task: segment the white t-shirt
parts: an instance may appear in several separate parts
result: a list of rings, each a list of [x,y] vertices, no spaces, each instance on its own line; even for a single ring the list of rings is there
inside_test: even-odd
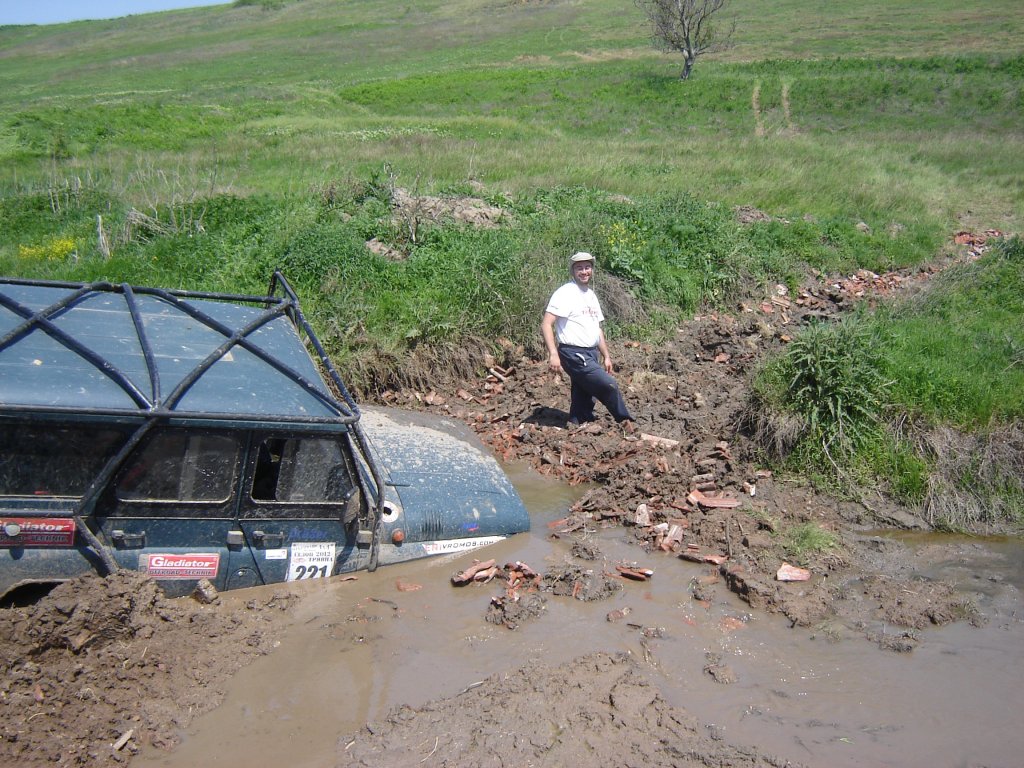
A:
[[[569,282],[557,289],[550,298],[546,311],[556,316],[554,327],[557,343],[583,347],[596,347],[600,339],[601,330],[600,325],[604,318],[597,296],[592,289],[582,289],[574,282]]]

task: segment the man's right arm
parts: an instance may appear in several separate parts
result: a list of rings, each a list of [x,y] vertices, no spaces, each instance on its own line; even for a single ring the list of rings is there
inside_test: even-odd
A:
[[[554,333],[554,324],[558,317],[550,312],[545,312],[541,326],[542,335],[548,352],[549,358],[548,364],[550,369],[556,372],[562,370]]]

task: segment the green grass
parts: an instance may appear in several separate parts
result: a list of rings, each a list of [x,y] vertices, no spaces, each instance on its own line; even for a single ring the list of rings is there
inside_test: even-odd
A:
[[[441,5],[303,0],[274,7],[218,7],[66,25],[0,29],[1,159],[18,180],[123,169],[154,161],[166,170],[187,165],[199,176],[216,171],[238,191],[288,194],[351,172],[363,176],[387,161],[406,179],[419,178],[430,189],[474,179],[511,193],[581,184],[636,196],[681,189],[730,204],[750,204],[781,215],[845,216],[883,229],[890,224],[936,229],[962,215],[1005,229],[1019,228],[1024,162],[1019,128],[1024,12],[1015,2],[957,4],[940,0],[852,5],[789,0],[767,14],[752,0],[732,4],[739,28],[735,49],[699,63],[691,83],[677,82],[677,63],[650,50],[639,12],[617,0],[497,5],[467,0]],[[950,46],[950,23],[959,23],[956,48]],[[755,114],[751,97],[757,88],[761,112]]]
[[[958,60],[809,62],[707,65],[704,77],[683,85],[647,61],[615,61],[561,66],[452,69],[331,88],[324,83],[263,86],[209,101],[189,91],[63,96],[13,105],[3,125],[5,164],[25,182],[61,172],[121,173],[143,162],[220,173],[242,191],[287,194],[348,172],[364,175],[388,161],[407,181],[416,178],[435,188],[475,179],[513,194],[557,186],[590,186],[630,195],[648,195],[672,188],[733,204],[749,204],[783,216],[842,216],[883,230],[892,224],[940,231],[968,209],[987,224],[1010,230],[1021,219],[1023,156],[1017,120],[1021,111],[1019,60],[974,57],[966,68]],[[751,100],[755,86],[761,95],[758,117]]]
[[[782,537],[782,544],[786,555],[800,565],[807,565],[814,556],[827,554],[833,552],[839,548],[839,541],[835,534],[812,522],[808,522],[793,526],[785,531]]]
[[[281,200],[273,196],[216,194],[216,179],[192,179],[139,169],[136,181],[152,201],[133,206],[125,199],[101,195],[102,184],[55,183],[44,191],[4,198],[0,210],[15,234],[0,252],[0,271],[40,277],[125,280],[231,291],[256,289],[273,268],[283,268],[302,291],[313,314],[330,318],[325,340],[341,358],[374,342],[394,350],[425,343],[458,343],[463,337],[506,338],[531,348],[537,344],[536,319],[551,288],[564,278],[564,254],[579,247],[591,251],[634,301],[621,310],[609,305],[610,332],[645,336],[672,329],[678,318],[705,303],[724,304],[752,286],[766,286],[781,279],[795,283],[809,264],[854,269],[866,248],[873,260],[913,264],[931,253],[913,238],[885,236],[876,240],[843,220],[741,226],[727,206],[705,202],[687,194],[666,194],[629,201],[583,187],[550,189],[514,197],[491,195],[490,202],[506,210],[506,222],[498,228],[480,229],[391,213],[393,178],[383,171]],[[364,243],[374,237],[399,251],[405,258],[393,261],[370,253]],[[100,254],[95,233],[101,222],[113,255]],[[646,312],[630,309],[640,299]],[[72,250],[53,245],[73,241]]]
[[[920,300],[894,307],[876,319],[885,338],[886,370],[895,382],[892,398],[904,409],[919,414],[932,423],[949,423],[966,430],[1024,420],[1024,287],[1024,241],[1018,238],[1001,243],[981,260],[946,273],[937,279],[938,285]]]
[[[201,283],[262,282],[266,265],[285,263],[315,290],[322,273],[370,236],[397,237],[382,211],[351,210],[352,222],[326,222],[318,191],[357,184],[388,168],[397,184],[423,192],[470,189],[474,183],[523,214],[505,234],[488,234],[486,246],[536,263],[561,250],[587,246],[650,303],[679,311],[728,298],[741,284],[797,280],[807,266],[829,271],[914,265],[930,259],[963,221],[1014,230],[1022,221],[1024,158],[1019,122],[1024,55],[1012,32],[1024,30],[1024,13],[1013,3],[878,3],[846,8],[820,2],[781,2],[767,16],[752,2],[734,2],[738,46],[720,57],[699,61],[691,82],[679,83],[675,62],[650,50],[639,12],[611,0],[498,5],[470,1],[397,5],[379,1],[254,3],[65,25],[1,29],[0,160],[4,167],[0,265],[14,273],[83,275],[124,269],[141,280]],[[366,314],[373,338],[412,339],[479,332],[533,333],[513,320],[475,319],[460,307],[425,310],[434,297],[414,283],[429,273],[388,266],[392,296],[374,286],[379,275],[365,263],[364,289],[388,311]],[[477,234],[440,232],[417,249],[447,248],[465,278],[478,268],[468,254],[482,245]],[[172,225],[165,242],[127,226],[132,208]],[[756,205],[778,219],[740,230],[730,218],[732,205]],[[945,46],[950,18],[966,19],[978,34],[952,51]],[[75,258],[63,266],[46,257],[48,238],[73,238]],[[116,242],[114,260],[97,263],[97,215]],[[312,255],[317,236],[335,245]],[[204,213],[210,206],[235,212],[216,218]],[[496,306],[528,306],[522,296]],[[230,201],[236,197],[260,200],[254,207]],[[633,203],[611,203],[611,195],[628,195]]]
[[[933,278],[936,284],[914,301],[892,303],[832,326],[813,326],[801,333],[781,356],[767,362],[758,373],[753,423],[761,440],[789,470],[811,472],[826,483],[857,496],[857,488],[881,486],[902,502],[925,505],[932,524],[952,530],[978,531],[1001,525],[1017,528],[1024,522],[1024,453],[1021,449],[1020,426],[1024,418],[1024,304],[1019,287],[1024,285],[1024,240],[1014,238],[998,242],[986,256]]]

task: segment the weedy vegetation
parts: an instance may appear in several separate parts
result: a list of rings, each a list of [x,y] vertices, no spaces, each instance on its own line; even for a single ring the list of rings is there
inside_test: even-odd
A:
[[[808,327],[781,355],[762,366],[755,381],[755,394],[748,420],[764,449],[788,468],[811,470],[849,492],[866,483],[883,482],[898,499],[922,506],[930,523],[939,528],[960,531],[992,530],[1024,523],[1024,372],[1021,353],[1024,343],[1024,304],[1018,287],[1024,284],[1024,243],[1017,237],[1005,240],[977,261],[951,269],[935,279],[935,285],[912,300],[893,303],[833,325]]]
[[[806,522],[794,526],[786,530],[782,537],[782,544],[784,551],[789,558],[802,565],[807,565],[812,558],[835,552],[841,547],[838,537],[833,533],[812,522]]]

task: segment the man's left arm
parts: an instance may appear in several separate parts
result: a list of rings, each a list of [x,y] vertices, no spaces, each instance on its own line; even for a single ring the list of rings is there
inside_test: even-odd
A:
[[[604,333],[603,334],[603,327],[600,331],[598,346],[599,351],[603,359],[603,368],[609,373],[613,373],[613,364],[608,349]]]

